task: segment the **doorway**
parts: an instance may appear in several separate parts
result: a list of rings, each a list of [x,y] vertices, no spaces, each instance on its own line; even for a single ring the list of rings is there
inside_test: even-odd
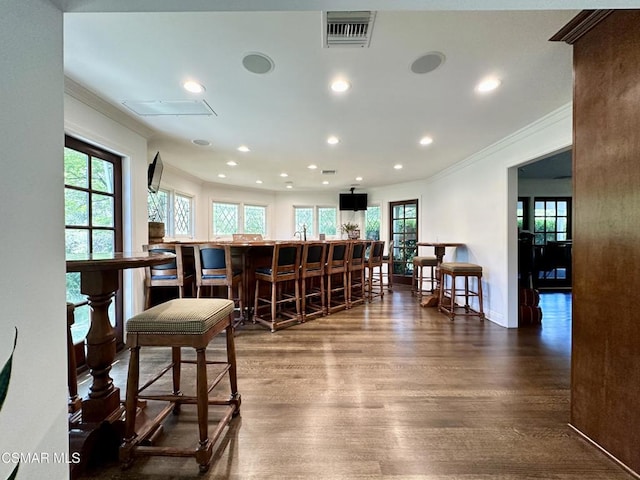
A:
[[[390,202],[390,222],[389,229],[393,243],[393,282],[399,284],[411,285],[413,270],[413,258],[416,254],[418,225],[418,199]]]

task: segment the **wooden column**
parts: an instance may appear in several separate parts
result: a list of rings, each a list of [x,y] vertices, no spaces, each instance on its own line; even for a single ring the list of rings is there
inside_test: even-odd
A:
[[[635,472],[640,472],[640,153],[640,10],[584,11],[551,40],[565,40],[574,46],[574,161],[573,306],[571,412],[571,425]]]

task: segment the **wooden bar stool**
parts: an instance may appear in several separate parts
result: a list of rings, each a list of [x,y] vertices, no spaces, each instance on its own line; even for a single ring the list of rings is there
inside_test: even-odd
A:
[[[479,316],[480,320],[484,320],[482,286],[482,267],[476,264],[457,262],[445,262],[440,264],[440,278],[439,303],[438,310],[448,315],[452,321],[456,315],[465,316]],[[470,307],[469,298],[478,297],[478,309],[476,310]],[[455,302],[458,294],[465,299],[464,306],[457,306]],[[464,278],[464,288],[458,288],[456,281],[459,278]],[[475,278],[477,287],[473,290],[469,280]],[[464,308],[463,312],[459,311]]]
[[[349,245],[348,241],[331,241],[327,251],[327,261],[325,267],[326,289],[325,289],[327,297],[326,304],[328,314],[336,312],[347,308],[348,304],[348,278],[347,265],[349,249]]]
[[[238,416],[241,400],[237,385],[233,322],[234,301],[226,299],[207,299],[186,298],[171,300],[151,308],[127,320],[127,345],[130,350],[130,358],[125,406],[125,426],[124,439],[120,449],[120,460],[125,468],[130,466],[135,456],[154,455],[179,457],[194,456],[202,473],[208,469],[215,443],[233,416]],[[178,413],[181,404],[197,404],[199,439],[196,449],[151,445],[165,418],[171,412]],[[140,348],[144,346],[163,346],[172,348],[172,362],[157,375],[139,389],[139,374]],[[155,418],[136,429],[136,411],[140,400],[169,402]],[[181,363],[196,363],[196,396],[184,396],[180,390]],[[207,346],[214,337],[224,331],[226,335],[226,362],[207,360],[205,354]],[[144,391],[170,370],[173,376],[173,392],[159,395],[140,395]],[[209,435],[208,421],[209,405],[227,406],[211,437]],[[227,374],[229,379],[231,395],[229,399],[209,397],[209,393]],[[181,360],[181,347],[193,347],[196,352],[196,361]],[[210,385],[207,379],[207,365],[217,365],[219,372]]]
[[[158,252],[173,253],[177,256],[168,263],[159,265],[145,267],[145,309],[152,307],[152,289],[155,287],[177,287],[177,297],[181,298],[185,297],[185,287],[189,288],[189,297],[191,294],[194,280],[192,272],[186,272],[183,263],[182,245],[170,243],[157,243],[142,247],[151,252]]]
[[[204,243],[194,245],[194,255],[196,286],[196,298],[202,297],[202,291],[207,287],[211,289],[211,297],[215,296],[214,289],[221,287],[226,288],[226,298],[235,302],[239,312],[239,317],[236,321],[236,325],[244,320],[245,314],[243,296],[244,271],[238,266],[233,264],[231,246],[227,244]]]
[[[412,295],[416,295],[421,298],[424,293],[432,293],[437,287],[436,269],[438,264],[436,256],[415,256],[413,260],[412,287],[411,289]],[[425,268],[430,269],[430,274],[427,279],[431,288],[427,290],[424,289],[424,283],[425,279],[424,272]]]
[[[365,288],[366,281],[365,272],[366,263],[365,259],[367,243],[368,242],[358,240],[351,242],[348,255],[347,268],[347,307],[351,308],[355,305],[364,303],[366,299]]]
[[[383,274],[383,279],[385,276],[387,280],[386,285],[387,290],[391,293],[393,292],[393,283],[394,261],[394,242],[392,239],[389,243],[387,255],[383,255],[383,264],[387,266]]]
[[[270,328],[271,332],[295,323],[300,323],[302,319],[300,311],[300,287],[299,283],[301,256],[301,244],[292,242],[283,242],[274,244],[270,267],[255,268],[255,278],[254,321]],[[270,293],[260,293],[260,282],[268,284]]]
[[[322,242],[305,242],[302,251],[302,257],[300,269],[301,310],[302,322],[317,316],[322,316],[326,315],[324,280],[324,276],[326,249],[326,243]]]
[[[384,241],[372,241],[370,247],[366,255],[366,264],[365,269],[367,282],[366,280],[365,291],[368,302],[372,302],[374,297],[379,297],[382,299],[384,296],[383,271],[383,254],[385,243]]]

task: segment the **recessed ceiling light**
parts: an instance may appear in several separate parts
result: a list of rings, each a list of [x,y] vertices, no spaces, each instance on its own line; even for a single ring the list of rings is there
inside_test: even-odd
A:
[[[334,136],[329,136],[327,139],[327,143],[331,145],[335,145],[336,144],[340,141],[338,137]]]
[[[318,168],[317,165],[313,164],[312,164],[307,167],[307,168],[311,170],[314,170]]]
[[[359,176],[354,179],[357,181],[362,181],[363,179],[363,177]]]
[[[338,93],[342,93],[348,90],[351,86],[349,82],[343,79],[338,79],[331,83],[331,88],[334,92]]]
[[[288,177],[288,174],[284,172],[280,174],[280,178],[281,177],[285,178]]]
[[[324,185],[328,185],[329,183],[330,182],[326,180],[321,183]]]
[[[241,152],[245,152],[245,153],[250,151],[249,147],[245,146],[246,145],[242,145],[238,147],[237,150]]]
[[[491,77],[483,80],[477,85],[476,90],[480,93],[486,93],[494,90],[500,86],[502,82],[497,78]]]
[[[237,163],[235,161],[231,160],[227,162],[226,161],[226,165],[231,166],[237,166]]]
[[[197,82],[193,81],[190,80],[183,83],[183,88],[188,91],[192,93],[201,93],[205,91],[205,90],[204,86],[203,86]]]
[[[192,140],[192,144],[193,143],[200,146],[209,146],[210,144],[211,143],[207,140],[203,139],[196,139]]]
[[[286,185],[287,190],[288,189],[292,189],[294,187],[291,185]]]
[[[222,173],[221,173],[217,175],[219,176],[217,177],[222,178],[226,178],[226,175]]]
[[[422,145],[428,145],[432,143],[433,143],[433,138],[428,136],[424,136],[426,137],[422,137],[419,142]]]
[[[397,170],[399,170],[403,168],[404,167],[400,164],[395,164],[393,168]]]
[[[264,182],[261,180],[256,180],[255,184],[256,183],[257,184],[261,184]]]

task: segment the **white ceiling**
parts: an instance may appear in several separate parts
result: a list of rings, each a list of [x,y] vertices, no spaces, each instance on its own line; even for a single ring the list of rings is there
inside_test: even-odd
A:
[[[150,155],[159,150],[164,161],[205,181],[282,191],[289,181],[295,190],[316,191],[325,189],[347,191],[354,184],[359,190],[428,177],[460,161],[572,100],[571,48],[565,44],[547,41],[578,11],[449,11],[379,10],[376,16],[369,48],[322,48],[322,11],[102,13],[65,13],[64,41],[65,73],[72,85],[81,86],[113,105],[111,116],[129,115],[146,127],[139,130],[149,134]],[[204,99],[218,115],[137,117],[122,105],[126,101],[162,101]],[[413,60],[432,50],[442,52],[447,58],[441,67],[431,73],[418,75],[409,70]],[[276,63],[273,71],[262,76],[246,71],[241,61],[248,52],[264,53]],[[478,81],[491,74],[503,80],[500,89],[482,96],[473,91]],[[353,87],[343,95],[335,95],[328,86],[337,75],[347,78]],[[190,94],[180,87],[186,79],[195,79],[206,87],[204,94]],[[417,143],[423,135],[433,136],[434,142],[425,148]],[[342,141],[333,147],[325,142],[328,135],[337,135]],[[212,145],[203,147],[192,144],[192,139],[207,139]],[[237,152],[238,145],[249,145],[250,153]],[[321,170],[336,170],[336,175],[322,175]],[[233,168],[225,164],[231,159],[239,163]],[[318,170],[308,170],[308,164],[317,164]]]

